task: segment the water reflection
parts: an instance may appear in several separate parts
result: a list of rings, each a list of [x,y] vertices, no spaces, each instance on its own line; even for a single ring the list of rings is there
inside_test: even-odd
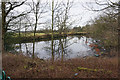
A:
[[[97,42],[91,38],[87,38],[84,36],[70,36],[68,37],[67,37],[63,39],[54,40],[53,51],[54,49],[54,59],[59,59],[63,60],[68,59],[80,57],[93,56],[95,52],[95,49],[94,51],[93,47],[90,46],[91,44]],[[50,59],[52,58],[51,49],[51,41],[41,41],[39,42],[35,42],[35,57],[41,58],[44,59]],[[32,43],[23,43],[19,45],[22,47],[18,49],[15,49],[19,52],[20,51],[22,51],[22,52],[24,55],[32,57],[32,49],[33,51]],[[17,47],[19,44],[16,44]]]

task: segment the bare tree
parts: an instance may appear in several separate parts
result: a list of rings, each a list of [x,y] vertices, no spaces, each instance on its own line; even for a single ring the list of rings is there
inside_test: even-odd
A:
[[[65,2],[61,2],[60,4],[60,8],[57,9],[55,14],[57,14],[55,16],[56,26],[58,29],[61,35],[62,31],[63,32],[67,32],[67,29],[71,26],[72,22],[71,20],[70,22],[71,15],[69,14],[70,10],[71,9],[73,5],[73,1],[69,2],[71,1],[67,0],[66,4]],[[61,8],[61,6],[62,6],[62,7]],[[66,34],[67,34],[68,33],[66,33]]]
[[[52,41],[51,45],[52,51],[52,61],[54,61],[54,50],[53,46],[54,42],[53,38],[54,32],[53,33],[54,21],[54,0],[52,0],[52,20],[51,29],[52,27],[51,31],[52,35],[51,36]]]
[[[95,1],[93,2],[86,3],[87,6],[82,6],[85,7],[87,10],[97,12],[102,12],[108,15],[111,15],[113,17],[118,16],[119,12],[118,11],[118,7],[119,5],[117,1],[114,1],[114,2],[110,0],[105,0],[101,1],[97,0],[93,0]],[[99,8],[96,9],[96,6],[99,7]],[[97,5],[95,6],[93,5]]]
[[[54,46],[57,44],[54,40],[54,30],[57,29],[58,29],[59,32],[57,33],[62,36],[63,35],[62,32],[65,32],[63,33],[67,32],[66,29],[67,31],[68,23],[70,23],[68,20],[70,16],[69,17],[69,12],[72,6],[73,2],[70,2],[69,0],[65,3],[64,1],[56,1],[56,2],[53,0],[52,1],[52,3],[51,6],[52,4],[51,9],[52,7],[51,12],[52,13],[51,20],[51,35],[52,33],[51,38],[51,49],[52,53],[51,51],[52,57],[52,61],[54,61],[54,57],[56,50],[55,51]],[[60,38],[59,43],[62,50],[62,56],[64,52],[63,51],[63,44],[61,40]],[[63,59],[63,56],[62,57]]]
[[[64,2],[63,5],[63,9],[64,7],[63,11],[62,8],[60,11],[60,9],[56,12],[58,12],[56,16],[57,21],[56,19],[57,23],[57,25],[59,32],[59,33],[61,36],[63,31],[64,33],[62,34],[67,34],[67,28],[70,26],[66,24],[71,23],[68,21],[70,16],[69,13],[70,10],[72,6],[73,2],[71,2],[68,0],[67,1],[66,5]],[[59,39],[59,44],[61,48],[61,60],[62,62],[64,57],[65,51],[65,47],[67,46],[63,46],[67,43],[66,42],[67,39],[64,40],[64,38],[62,42],[62,39]]]
[[[32,23],[34,23],[33,26],[34,24],[34,30],[32,31],[34,31],[33,35],[34,33],[33,38],[34,36],[33,41],[33,55],[32,56],[34,60],[35,48],[35,40],[36,32],[38,25],[38,24],[41,25],[39,24],[43,24],[45,23],[40,23],[39,22],[40,19],[43,18],[43,15],[41,15],[47,13],[47,9],[46,11],[45,8],[47,5],[47,1],[46,4],[44,4],[40,1],[42,0],[37,0],[37,2],[36,2],[33,0],[32,0],[32,4],[29,4],[30,8],[31,6],[32,12],[34,15],[35,23],[34,22],[30,22],[30,20],[28,20],[32,26]]]
[[[18,2],[8,2],[2,1],[2,6],[1,4],[2,12],[2,42],[3,46],[2,44],[3,50],[3,52],[5,48],[4,47],[4,41],[5,35],[7,31],[8,30],[11,28],[8,28],[10,23],[16,19],[20,17],[29,13],[31,11],[25,12],[23,12],[17,15],[13,15],[13,13],[15,9],[16,8],[20,7],[22,5],[26,2],[26,0],[20,3]]]
[[[5,31],[6,33],[8,29],[9,31],[8,27],[11,22],[20,17],[26,15],[31,12],[31,10],[27,12],[27,11],[20,12],[16,14],[14,14],[16,8],[17,8],[23,5],[23,3],[24,5],[27,0],[24,1],[20,3],[18,2],[3,2],[5,7],[4,6],[5,10],[5,24],[6,22],[5,27]]]

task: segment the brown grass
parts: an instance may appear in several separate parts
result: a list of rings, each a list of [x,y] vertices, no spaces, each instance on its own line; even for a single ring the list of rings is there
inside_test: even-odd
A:
[[[12,78],[117,78],[118,72],[118,61],[116,57],[114,58],[102,58],[90,57],[83,59],[84,58],[79,59],[79,58],[67,60],[63,62],[59,61],[55,61],[53,64],[51,61],[46,61],[38,59],[37,58],[33,60],[30,58],[26,57],[22,55],[15,55],[8,53],[10,54],[3,54],[3,69],[6,73],[8,77],[9,76]],[[86,70],[82,69],[78,69],[78,67],[88,68]],[[73,74],[78,73],[78,75],[76,76]],[[103,69],[102,71],[98,71],[101,69]],[[97,71],[92,71],[95,69]],[[91,68],[91,72],[90,70]]]

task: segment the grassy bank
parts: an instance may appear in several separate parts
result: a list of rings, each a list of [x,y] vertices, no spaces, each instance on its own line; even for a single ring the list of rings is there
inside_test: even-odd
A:
[[[26,33],[21,33],[21,34],[20,38],[18,33],[15,33],[13,36],[12,40],[15,44],[16,43],[22,42],[20,43],[28,42],[32,42],[34,38],[33,33],[28,33],[24,34]],[[84,32],[79,32],[71,33],[73,32],[70,32],[66,33],[58,34],[60,33],[54,33],[53,38],[54,36],[54,39],[64,38],[68,36],[75,35],[85,35],[88,33]],[[36,33],[35,39],[36,41],[40,41],[51,40],[51,33],[46,34],[44,33]]]
[[[88,34],[85,32],[71,32],[63,33],[63,32],[60,34],[65,35],[69,35],[82,34]],[[31,32],[27,33],[20,33],[21,37],[33,37],[34,35],[34,33],[29,33]],[[36,36],[42,36],[51,35],[51,33],[36,33]],[[19,37],[19,33],[15,33],[14,36],[15,37]],[[59,32],[54,32],[54,35],[59,35]]]
[[[118,68],[118,62],[117,57],[111,58],[107,58],[98,57],[100,58],[94,57],[83,58],[79,59],[79,58],[63,61],[65,62],[58,61],[56,61],[53,63],[49,60],[45,61],[37,58],[33,60],[30,58],[26,57],[22,55],[16,55],[8,53],[9,54],[3,54],[3,69],[6,73],[8,77],[9,76],[12,78],[117,78],[118,72],[117,74]],[[75,73],[77,73],[77,74],[75,77]]]

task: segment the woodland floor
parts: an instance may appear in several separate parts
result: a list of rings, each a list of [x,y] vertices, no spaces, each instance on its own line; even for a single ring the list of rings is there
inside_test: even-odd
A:
[[[67,60],[62,62],[58,60],[53,63],[49,60],[45,61],[41,59],[35,58],[34,60],[31,58],[26,57],[22,55],[17,55],[9,53],[2,55],[2,61],[3,69],[6,73],[6,75],[11,77],[12,78],[117,78],[118,76],[118,58],[116,57],[111,58],[105,57],[95,57],[79,58]]]

